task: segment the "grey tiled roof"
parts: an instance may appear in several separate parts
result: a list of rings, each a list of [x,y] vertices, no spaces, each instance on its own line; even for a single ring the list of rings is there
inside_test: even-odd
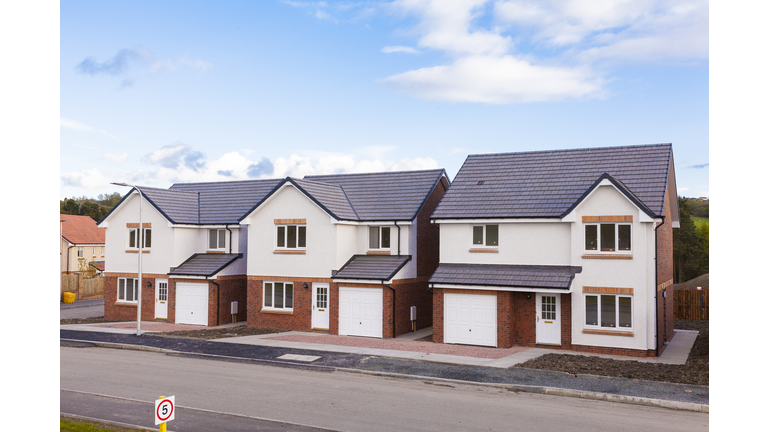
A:
[[[198,194],[193,192],[145,187],[139,187],[140,191],[150,203],[155,207],[167,218],[175,223],[189,223],[194,224],[198,223]]]
[[[348,199],[357,217],[349,219],[363,221],[396,220],[410,221],[414,219],[431,192],[440,179],[446,172],[442,169],[429,170],[328,175],[305,176],[303,180],[340,186]]]
[[[264,180],[254,180],[223,182],[183,183],[174,184],[168,190],[173,191],[184,191],[190,193],[200,194],[200,221],[190,222],[198,216],[191,211],[186,212],[183,221],[173,221],[179,223],[222,224],[236,224],[253,206],[264,198],[281,180],[277,179],[266,179]]]
[[[411,255],[354,255],[333,277],[333,279],[355,279],[385,281],[390,279],[411,259]]]
[[[290,178],[292,182],[307,193],[310,197],[314,199],[329,212],[333,214],[337,219],[352,220],[356,220],[357,216],[342,188],[338,185],[316,182],[314,181],[295,179]]]
[[[242,257],[242,254],[201,253],[196,253],[189,258],[179,266],[171,269],[168,275],[201,276],[212,276],[221,271],[237,259]]]
[[[441,263],[430,279],[428,283],[444,284],[511,287],[557,289],[569,289],[575,274],[581,272],[581,267],[565,266],[502,265],[486,264],[449,264]]]
[[[432,216],[433,219],[553,217],[562,217],[575,205],[603,174],[607,174],[625,187],[629,195],[635,197],[655,215],[661,215],[667,186],[668,172],[672,158],[672,144],[656,144],[634,146],[473,155],[468,157]]]

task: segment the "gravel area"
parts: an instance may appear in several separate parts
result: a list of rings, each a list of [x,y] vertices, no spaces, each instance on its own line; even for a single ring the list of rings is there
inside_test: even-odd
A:
[[[645,380],[709,386],[709,358],[708,321],[697,321],[675,320],[675,329],[686,330],[698,330],[699,334],[685,365],[677,365],[650,363],[643,363],[633,360],[617,360],[591,356],[556,354],[548,354],[520,364],[516,366],[526,368],[565,372],[576,375],[583,374],[640,379]]]

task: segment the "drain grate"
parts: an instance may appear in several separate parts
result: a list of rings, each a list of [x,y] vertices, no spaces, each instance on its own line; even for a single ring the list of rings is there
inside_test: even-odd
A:
[[[312,362],[321,358],[320,356],[301,355],[295,354],[285,354],[278,357],[277,358],[277,359],[286,360],[291,360],[307,362]]]

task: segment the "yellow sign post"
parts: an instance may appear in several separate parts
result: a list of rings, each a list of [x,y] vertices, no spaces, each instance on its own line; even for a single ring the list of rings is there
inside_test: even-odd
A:
[[[155,424],[160,426],[159,428],[160,432],[166,432],[167,430],[166,423],[174,419],[175,417],[175,396],[166,397],[161,395],[155,403]]]

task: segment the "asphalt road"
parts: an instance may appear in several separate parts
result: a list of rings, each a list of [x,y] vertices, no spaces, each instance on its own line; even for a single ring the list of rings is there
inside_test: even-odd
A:
[[[86,300],[73,303],[60,303],[60,319],[84,318],[95,317],[99,317],[104,315],[104,302],[103,298],[98,300]]]
[[[76,398],[116,398],[151,402],[161,395],[175,395],[180,419],[183,410],[222,416],[238,416],[254,420],[271,421],[269,425],[280,428],[305,426],[344,431],[387,431],[398,430],[421,431],[503,431],[527,428],[539,430],[585,430],[644,431],[660,428],[672,431],[709,430],[709,414],[529,393],[518,393],[492,386],[452,383],[422,379],[401,379],[349,372],[311,370],[303,367],[269,366],[239,362],[204,359],[140,351],[89,347],[84,343],[81,348],[64,346],[60,347],[60,365],[61,411],[78,409]],[[126,410],[121,415],[124,423],[146,424],[147,408]],[[104,408],[88,414],[71,413],[109,419],[114,411]],[[182,430],[212,430],[199,421]],[[170,422],[169,430],[176,430]]]

